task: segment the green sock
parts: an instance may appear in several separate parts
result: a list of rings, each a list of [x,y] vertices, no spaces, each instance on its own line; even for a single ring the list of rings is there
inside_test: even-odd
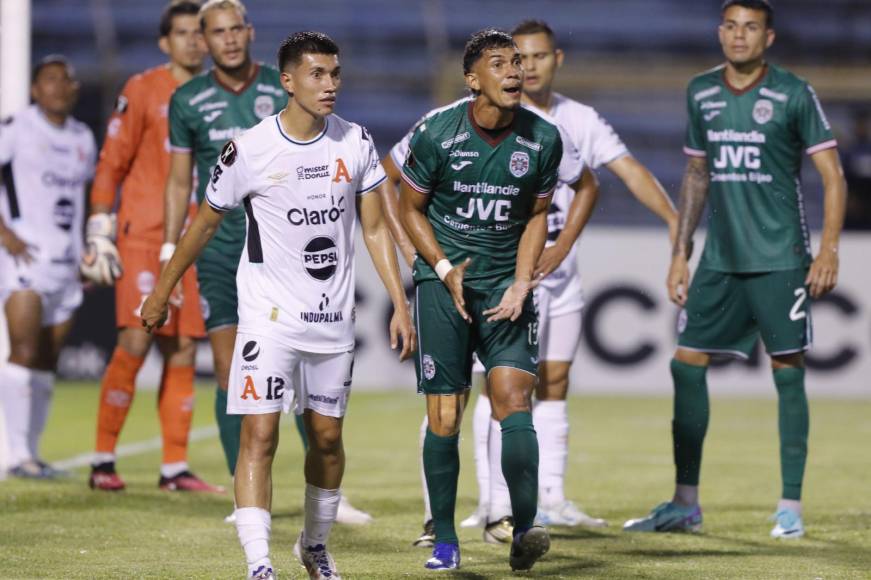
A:
[[[809,429],[809,411],[804,382],[805,368],[782,368],[773,371],[774,379],[778,394],[779,428],[782,483],[782,499],[800,500],[807,453],[807,445]]]
[[[458,444],[460,435],[445,437],[438,436],[427,429],[425,436],[423,450],[423,463],[427,488],[429,495],[435,535],[437,543],[446,543],[459,544],[454,522],[458,480],[460,465]]]
[[[536,433],[533,426],[532,414],[528,412],[518,412],[510,415],[501,421],[502,445],[501,466],[509,491],[516,534],[532,528],[537,509],[538,487],[539,449]]]
[[[674,461],[676,468],[676,483],[684,485],[699,486],[703,444],[709,420],[709,403],[706,379],[707,367],[691,365],[674,359],[671,362],[671,371],[674,383],[674,402],[672,428]]]
[[[230,415],[226,413],[227,405],[227,392],[219,387],[216,389],[215,408],[215,414],[216,420],[219,430],[219,435],[230,474],[234,474],[240,446],[240,437],[243,415]]]
[[[298,415],[294,414],[296,427],[302,442],[303,450],[306,451],[308,450],[308,442],[307,435],[304,422],[303,415]]]

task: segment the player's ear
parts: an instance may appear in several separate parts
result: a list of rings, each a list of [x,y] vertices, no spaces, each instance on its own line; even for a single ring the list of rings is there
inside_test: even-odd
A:
[[[255,30],[252,24],[247,24],[247,25],[249,32],[249,43],[253,43],[255,39]]]
[[[293,86],[293,79],[290,73],[285,71],[281,71],[280,76],[280,82],[285,91],[289,94],[293,94],[294,91]]]
[[[170,52],[168,37],[165,36],[161,36],[158,41],[158,47],[164,54],[169,55],[169,50]]]
[[[563,63],[565,54],[561,49],[557,48],[554,51],[556,60],[556,64],[557,68],[561,67]]]
[[[465,75],[465,79],[467,87],[475,93],[480,92],[480,83],[477,74],[473,72],[470,72]]]
[[[776,37],[775,32],[773,28],[766,28],[766,48],[770,48],[774,42]]]

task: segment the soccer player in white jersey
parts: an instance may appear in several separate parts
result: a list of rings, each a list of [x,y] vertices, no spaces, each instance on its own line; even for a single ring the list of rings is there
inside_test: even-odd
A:
[[[416,339],[399,274],[394,247],[381,211],[381,189],[386,178],[367,130],[332,114],[341,80],[337,45],[323,33],[299,32],[286,39],[277,53],[282,85],[289,94],[287,107],[225,145],[206,192],[206,199],[142,310],[143,324],[152,329],[163,320],[172,288],[218,226],[225,211],[244,204],[247,218],[247,239],[238,270],[239,323],[229,384],[228,413],[245,415],[235,481],[237,528],[251,578],[273,578],[268,546],[271,523],[271,463],[277,446],[280,411],[296,398],[296,412],[303,415],[310,444],[305,463],[305,525],[293,550],[312,578],[339,579],[335,563],[325,547],[340,499],[340,486],[345,463],[341,427],[350,391],[354,343],[354,228],[358,211],[367,247],[395,307],[390,329],[392,348],[402,341],[401,360],[414,351]]]
[[[0,161],[5,196],[0,197],[0,300],[4,305],[10,340],[10,357],[0,368],[0,401],[4,410],[10,456],[10,474],[17,477],[50,478],[59,474],[39,458],[39,441],[48,417],[58,353],[72,325],[73,314],[83,299],[78,273],[79,256],[82,250],[82,233],[86,183],[92,179],[97,148],[92,132],[70,115],[79,93],[72,66],[61,55],[50,55],[35,65],[30,92],[35,103],[0,124]]]

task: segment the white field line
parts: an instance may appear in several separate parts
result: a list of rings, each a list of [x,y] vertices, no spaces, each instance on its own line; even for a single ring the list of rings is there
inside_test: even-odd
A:
[[[118,446],[115,453],[117,457],[126,457],[138,455],[158,450],[162,448],[162,438],[158,436],[150,439]],[[60,461],[52,462],[52,466],[58,469],[65,470],[70,470],[90,465],[94,454],[92,452],[77,455]],[[189,442],[194,442],[215,437],[218,433],[218,429],[216,425],[212,425],[193,429],[189,435]]]

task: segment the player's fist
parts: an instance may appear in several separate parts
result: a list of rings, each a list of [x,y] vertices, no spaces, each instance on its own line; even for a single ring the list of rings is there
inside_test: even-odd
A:
[[[682,307],[684,306],[687,300],[687,294],[688,290],[690,273],[687,258],[679,253],[673,256],[667,280],[667,285],[669,296],[672,302]]]
[[[158,298],[155,294],[151,294],[146,299],[141,308],[140,315],[142,320],[142,324],[146,331],[150,333],[153,329],[161,327],[167,321],[168,311],[167,300]]]
[[[86,227],[86,243],[80,266],[81,273],[88,280],[101,285],[112,285],[116,279],[120,277],[122,273],[120,257],[114,242],[116,231],[116,219],[114,215],[103,213],[98,213],[89,217]]]

